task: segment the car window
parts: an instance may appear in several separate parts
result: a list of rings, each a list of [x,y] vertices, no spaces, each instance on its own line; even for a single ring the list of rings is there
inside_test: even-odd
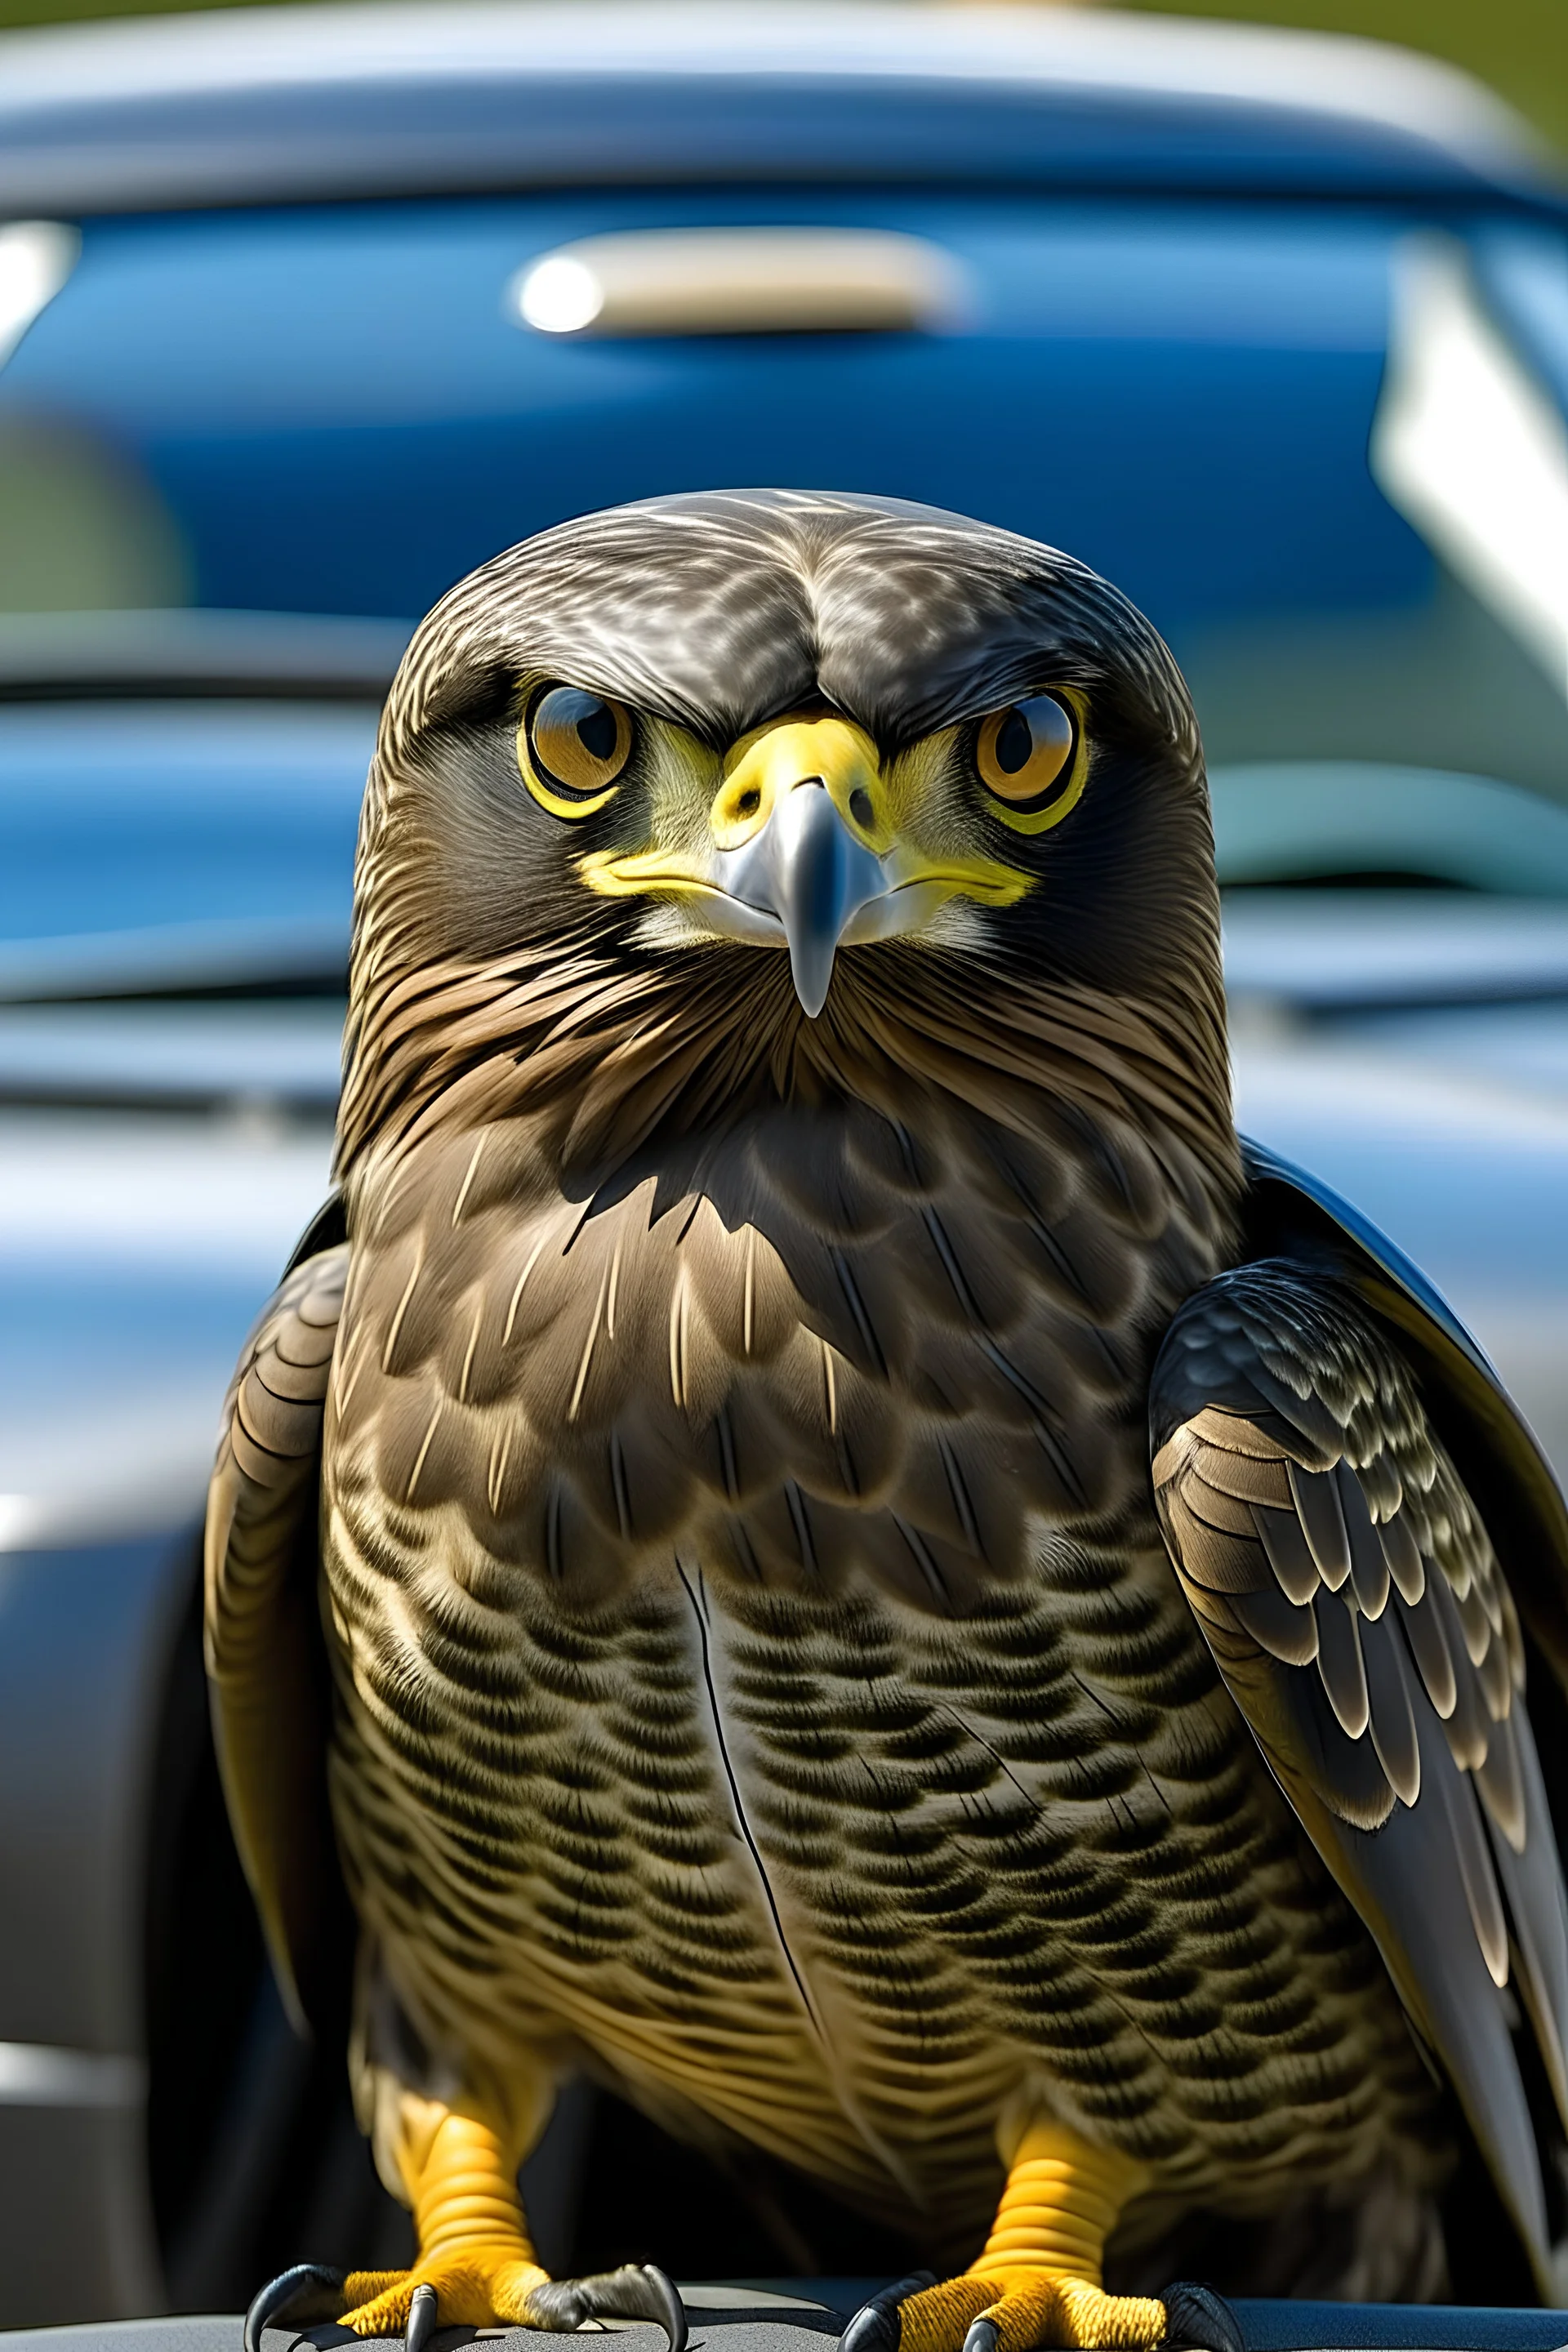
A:
[[[87,223],[78,268],[0,374],[0,431],[68,422],[142,469],[187,542],[195,600],[208,604],[414,614],[495,550],[568,514],[669,488],[758,481],[882,491],[956,508],[1065,546],[1109,573],[1173,634],[1235,615],[1373,606],[1405,608],[1431,593],[1431,558],[1372,483],[1363,460],[1383,363],[1390,261],[1403,222],[1348,207],[1083,202],[823,190],[565,196]],[[508,293],[523,266],[563,241],[636,226],[770,220],[896,228],[928,238],[954,258],[968,288],[966,313],[943,333],[571,341],[523,327]]]
[[[70,602],[69,534],[81,541],[85,604],[191,598],[206,605],[414,616],[494,551],[571,513],[671,488],[763,480],[901,494],[973,513],[1069,549],[1111,576],[1156,619],[1188,670],[1215,762],[1347,760],[1448,768],[1561,793],[1568,778],[1568,704],[1529,651],[1397,511],[1368,470],[1398,258],[1421,224],[1400,207],[759,189],[594,193],[89,221],[75,269],[0,373],[0,489],[53,499],[62,529],[30,534],[50,603]],[[556,247],[593,234],[710,224],[826,224],[918,235],[952,262],[964,296],[939,332],[568,339],[521,324],[515,291],[521,271]],[[1470,225],[1488,279],[1549,340],[1561,240],[1481,218]],[[126,595],[115,530],[147,555],[149,585]],[[28,602],[26,552],[6,572],[11,604]]]

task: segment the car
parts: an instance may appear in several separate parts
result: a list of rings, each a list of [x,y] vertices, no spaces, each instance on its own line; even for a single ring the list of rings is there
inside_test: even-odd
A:
[[[0,1863],[15,1927],[0,1955],[0,2325],[231,2307],[289,2258],[396,2259],[407,2224],[376,2185],[348,2106],[341,2048],[296,2042],[272,1989],[224,1818],[205,1715],[198,1629],[202,1492],[223,1388],[244,1332],[329,1183],[356,813],[381,699],[415,618],[475,562],[580,509],[710,482],[851,488],[946,504],[1067,546],[1123,585],[1165,632],[1192,679],[1211,761],[1242,1125],[1338,1185],[1426,1266],[1492,1351],[1561,1470],[1568,1463],[1568,599],[1555,568],[1568,502],[1568,212],[1549,171],[1503,110],[1447,69],[1363,44],[1099,15],[784,1],[760,7],[279,7],[0,38]],[[565,2097],[528,2178],[543,2255],[579,2265],[644,2254],[692,2274],[869,2273],[908,2255],[771,2171],[718,2173],[586,2089]]]

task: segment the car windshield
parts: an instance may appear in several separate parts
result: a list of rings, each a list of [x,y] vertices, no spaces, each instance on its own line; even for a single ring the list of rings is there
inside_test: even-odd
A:
[[[96,217],[0,229],[0,312],[10,283],[9,354],[0,367],[0,1105],[80,1116],[184,1108],[311,1139],[256,1248],[270,1263],[325,1178],[343,1006],[355,819],[380,701],[411,625],[456,579],[504,546],[581,509],[697,485],[763,483],[875,491],[952,507],[1060,545],[1116,580],[1166,634],[1191,682],[1208,751],[1242,1122],[1345,1186],[1489,1316],[1470,1269],[1421,1226],[1424,1160],[1372,1115],[1395,1098],[1375,1051],[1423,1065],[1560,1095],[1568,961],[1568,602],[1551,551],[1568,544],[1568,244],[1550,215],[1467,197],[1433,215],[1408,200],[1118,195],[865,184],[595,190]],[[821,308],[847,268],[895,311],[848,332]],[[751,331],[712,331],[739,284]],[[1534,1403],[1544,1428],[1563,1420],[1549,1383]],[[1500,1114],[1487,1097],[1493,1184]]]
[[[1555,228],[1480,214],[1440,229],[1401,205],[1077,197],[822,187],[600,192],[89,220],[76,245],[33,256],[37,286],[60,279],[0,373],[1,592],[12,610],[123,604],[415,617],[477,562],[568,514],[677,488],[763,481],[901,495],[968,512],[1064,547],[1112,577],[1161,626],[1190,676],[1214,769],[1238,772],[1229,800],[1276,800],[1299,847],[1305,812],[1320,813],[1307,870],[1325,871],[1321,810],[1375,800],[1384,815],[1348,845],[1374,871],[1404,869],[1382,842],[1407,799],[1394,771],[1499,780],[1553,799],[1568,793],[1568,635],[1556,580],[1534,578],[1510,520],[1568,498],[1568,467],[1552,399],[1568,376],[1568,257]],[[541,261],[589,239],[787,227],[903,238],[940,267],[946,299],[910,331],[718,334],[661,329],[586,335],[550,331],[521,292]],[[1476,478],[1478,447],[1523,448],[1510,478]],[[1349,763],[1347,789],[1321,797],[1325,763]],[[1268,877],[1253,810],[1247,879]]]

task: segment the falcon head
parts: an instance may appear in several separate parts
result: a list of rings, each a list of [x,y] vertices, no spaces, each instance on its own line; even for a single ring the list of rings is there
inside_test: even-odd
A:
[[[520,1059],[556,1033],[536,1017],[542,1001],[582,1031],[589,1004],[636,997],[673,1049],[684,1018],[733,1059],[749,1036],[774,1071],[816,1064],[890,1005],[916,1022],[940,1000],[943,1022],[1006,1032],[1047,1001],[1130,1011],[1187,1045],[1203,1086],[1226,1093],[1212,840],[1196,726],[1180,674],[1155,632],[1108,583],[1061,552],[959,516],[888,499],[755,490],[664,498],[567,522],[501,555],[453,590],[416,634],[388,704],[361,839],[352,1038],[387,1034],[376,1008],[492,983],[510,1007],[486,1033]]]

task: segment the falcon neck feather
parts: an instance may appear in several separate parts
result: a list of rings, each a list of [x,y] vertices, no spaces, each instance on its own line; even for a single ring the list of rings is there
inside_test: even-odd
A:
[[[826,1006],[815,1023],[801,1013],[783,956],[743,946],[686,951],[665,961],[614,961],[586,940],[494,963],[444,962],[355,990],[338,1138],[338,1174],[351,1188],[367,1163],[383,1164],[439,1132],[516,1118],[530,1122],[541,1158],[568,1196],[585,1200],[651,1154],[693,1160],[693,1139],[729,1130],[752,1109],[858,1099],[898,1124],[916,1118],[921,1096],[936,1093],[1026,1135],[1065,1115],[1091,1129],[1127,1121],[1149,1142],[1179,1192],[1201,1193],[1209,1220],[1230,1223],[1241,1182],[1229,1098],[1220,988],[1195,976],[1191,997],[1173,1011],[1021,978],[1015,969],[890,942],[841,955]]]

